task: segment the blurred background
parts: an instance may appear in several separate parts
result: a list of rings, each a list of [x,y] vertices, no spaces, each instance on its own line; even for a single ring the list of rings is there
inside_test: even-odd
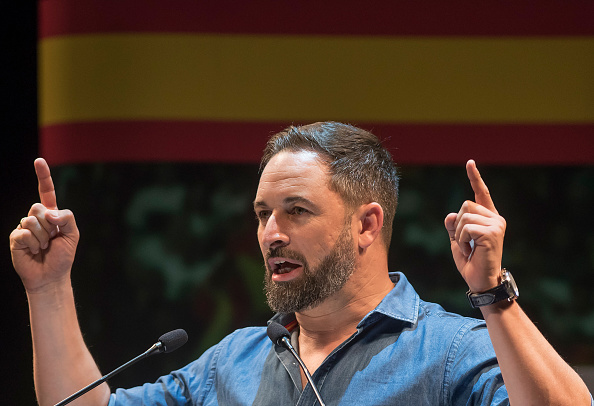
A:
[[[449,311],[480,317],[467,304],[464,284],[451,259],[443,218],[473,196],[463,166],[468,158],[476,159],[498,209],[508,222],[503,264],[513,272],[521,291],[520,303],[559,352],[592,384],[594,377],[594,217],[594,6],[587,1],[507,2],[356,2],[234,2],[48,0],[13,2],[4,13],[3,56],[2,234],[7,236],[38,198],[32,160],[43,155],[51,165],[60,208],[73,209],[82,235],[72,276],[84,337],[104,374],[148,348],[163,332],[185,328],[191,341],[172,355],[154,357],[112,379],[112,387],[139,385],[185,365],[236,328],[265,324],[271,315],[262,292],[263,267],[255,235],[256,225],[251,206],[258,180],[258,160],[267,137],[289,125],[325,120],[345,121],[372,131],[385,142],[401,169],[401,190],[390,257],[390,269],[405,272],[423,299],[440,303]],[[3,395],[6,404],[34,404],[27,299],[6,248],[2,257],[2,378],[9,383]]]

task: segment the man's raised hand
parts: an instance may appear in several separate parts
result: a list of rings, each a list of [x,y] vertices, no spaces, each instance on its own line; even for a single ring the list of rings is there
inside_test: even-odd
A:
[[[70,272],[79,238],[79,233],[72,212],[68,210],[58,210],[54,186],[49,167],[44,159],[38,158],[34,164],[39,186],[40,203],[35,203],[10,236],[10,245],[13,264],[28,292],[33,293],[57,283],[69,280]]]
[[[475,201],[468,201],[464,202],[459,212],[448,214],[445,219],[445,226],[450,238],[452,252],[456,265],[472,292],[483,292],[498,285],[501,268],[501,261],[506,223],[504,218],[499,215],[495,207],[488,189],[481,176],[473,160],[469,160],[466,165],[467,174],[475,196]]]

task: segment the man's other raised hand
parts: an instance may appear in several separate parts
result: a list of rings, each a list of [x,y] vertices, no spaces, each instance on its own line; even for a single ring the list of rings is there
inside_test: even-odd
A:
[[[467,174],[475,196],[474,201],[467,200],[462,206],[458,213],[449,213],[445,219],[445,226],[450,239],[453,257],[457,267],[472,292],[483,292],[498,285],[501,268],[501,261],[503,249],[503,242],[506,226],[506,220],[498,214],[488,189],[479,172],[474,161],[470,159],[466,165]]]
[[[26,217],[22,218],[20,222],[10,235],[10,246],[13,264],[26,289],[30,294],[45,290],[55,284],[69,280],[70,272],[79,238],[79,232],[76,225],[73,214],[70,210],[58,210],[55,190],[48,163],[42,158],[38,158],[34,163],[38,181],[40,203],[33,204]]]

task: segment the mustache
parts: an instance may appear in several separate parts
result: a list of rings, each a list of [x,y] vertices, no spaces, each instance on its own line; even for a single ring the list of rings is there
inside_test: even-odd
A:
[[[265,259],[267,262],[269,258],[274,257],[281,257],[289,259],[297,260],[305,263],[305,259],[303,255],[295,251],[288,249],[284,247],[280,247],[278,248],[273,248],[268,250],[265,255]]]

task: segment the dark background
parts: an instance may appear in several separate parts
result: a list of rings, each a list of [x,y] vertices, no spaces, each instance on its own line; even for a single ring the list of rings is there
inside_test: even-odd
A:
[[[5,388],[2,403],[8,405],[35,405],[31,371],[32,359],[26,297],[19,279],[12,267],[8,246],[8,236],[15,226],[14,221],[20,219],[34,200],[36,192],[35,187],[23,187],[36,181],[30,165],[37,154],[36,58],[36,5],[34,1],[19,1],[3,3],[1,16],[2,44],[1,74],[2,82],[2,122],[1,171],[2,197],[0,222],[4,245],[0,255],[2,275],[1,294],[3,305],[1,320],[1,338],[2,350],[0,371]]]
[[[258,177],[257,165],[191,164],[87,164],[52,168],[60,206],[74,210],[82,236],[72,276],[82,328],[88,345],[105,373],[149,347],[160,334],[175,328],[187,329],[191,342],[174,354],[152,358],[114,379],[111,386],[128,386],[143,383],[186,364],[235,328],[264,324],[270,314],[263,301],[261,278],[262,268],[255,237],[255,222],[250,208]],[[508,221],[504,264],[513,271],[521,290],[521,305],[572,365],[594,364],[594,300],[590,291],[594,283],[594,222],[591,209],[594,204],[594,171],[592,167],[480,167],[500,212]],[[2,352],[3,404],[34,404],[31,364],[32,360],[26,296],[9,258],[8,235],[38,196],[32,162],[37,157],[36,54],[36,6],[34,1],[11,2],[3,14],[3,80],[2,210],[1,223],[6,245],[2,255]],[[443,228],[443,217],[472,195],[462,167],[402,167],[402,185],[390,260],[391,269],[404,271],[424,299],[441,303],[446,309],[477,317],[481,314],[467,308],[464,285],[451,260],[447,235]]]

